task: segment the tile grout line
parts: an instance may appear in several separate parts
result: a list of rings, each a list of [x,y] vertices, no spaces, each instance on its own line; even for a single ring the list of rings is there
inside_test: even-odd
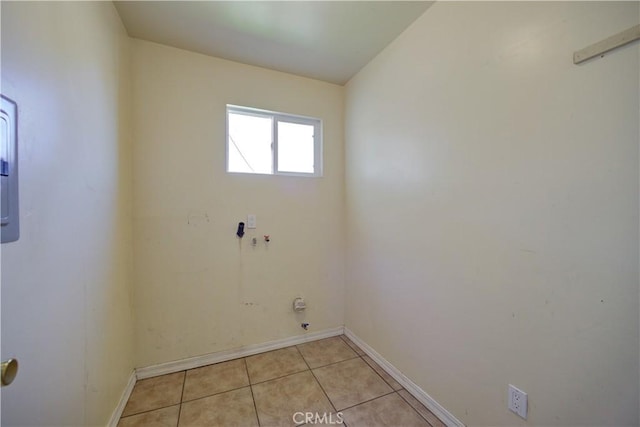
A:
[[[347,339],[349,339],[346,335],[342,334],[343,335],[339,335],[343,342],[349,346],[356,354],[361,357],[366,354],[363,350],[350,340],[348,342]],[[364,354],[358,354],[358,350]]]
[[[169,408],[174,406],[178,406],[182,404],[178,403],[177,404],[173,404],[152,409],[139,412],[125,416],[120,416],[120,420],[127,418],[144,414],[155,411]]]
[[[397,392],[392,386],[386,382],[379,373],[364,360],[365,353],[361,355],[345,340],[341,338],[345,335],[340,335],[342,342],[348,346],[355,354],[357,356],[321,366],[311,369],[304,356],[296,344],[295,346],[305,362],[325,395],[334,409],[338,413],[342,413],[343,411],[357,406]],[[329,397],[321,383],[315,375],[313,369],[317,369],[356,359],[359,358],[382,379],[384,384],[386,384],[391,390],[390,392],[345,408],[338,411],[336,407]],[[343,420],[342,424],[347,427],[347,423]],[[415,411],[415,408],[411,408]]]
[[[309,370],[321,368],[357,358],[365,356],[367,354],[361,355],[357,354],[357,352],[351,348],[350,349],[357,355],[338,361],[329,363],[325,365],[321,365],[311,368],[304,357],[298,346],[302,344],[297,344],[292,346],[281,348],[283,349],[274,350],[259,354],[265,354],[290,348],[295,348],[302,358],[306,365]],[[271,378],[267,380],[260,381],[252,384],[260,384],[271,380],[285,377],[297,373],[304,372],[304,370],[284,375],[279,377]],[[333,338],[332,336],[328,338]],[[223,361],[219,363],[224,363]],[[205,366],[210,366],[209,364]],[[304,344],[308,343],[303,343]]]
[[[421,418],[425,420],[430,427],[435,427],[429,421],[429,420],[424,417],[412,404],[399,393],[399,391],[395,391],[400,397],[400,398],[408,404]],[[407,391],[403,387],[402,391],[403,390]],[[424,407],[430,412],[428,408]],[[440,419],[437,417],[436,417],[436,418]]]
[[[181,408],[182,400],[182,394],[179,402],[163,406],[155,407],[154,408],[137,412],[123,416],[121,415],[118,422],[123,419],[135,416],[140,415],[159,410],[168,408],[179,405]],[[186,379],[186,371],[178,371],[181,372],[185,372],[185,378],[183,379],[182,392],[183,394],[184,388],[184,383]],[[131,399],[131,395],[126,403],[128,404]],[[171,374],[167,375],[172,375],[178,373],[178,372]],[[145,379],[140,381],[147,380]]]
[[[376,373],[392,390],[397,391],[390,382],[385,379],[375,368],[375,367],[370,364],[365,358],[365,356],[370,358],[373,363],[376,363],[354,343],[350,344],[347,340],[349,338],[344,335],[339,335],[343,340],[367,365],[373,369]],[[363,353],[358,355],[358,350]],[[385,373],[384,369],[378,365]],[[400,390],[404,389],[403,386]]]
[[[272,378],[258,382],[254,383],[251,383],[251,385],[258,385],[263,384],[267,382],[275,380],[284,378],[310,370],[307,366],[307,369],[305,369],[291,373],[287,374],[277,377]]]
[[[186,400],[182,403],[190,403],[195,401],[204,399],[222,394],[234,391],[240,390],[242,389],[250,386],[250,384],[242,386],[211,394],[187,400]]]
[[[398,390],[395,389],[389,381],[388,381],[369,363],[367,361],[364,357],[365,356],[360,356],[363,360],[381,379],[394,391],[404,390],[404,387],[402,387]],[[388,375],[390,375],[385,371],[378,365],[383,371],[384,372]],[[371,359],[373,363],[375,363],[370,357],[368,358]]]
[[[341,409],[341,412],[346,410],[351,409],[356,407],[373,401],[392,394],[398,392],[391,390],[393,391],[375,397],[356,404],[345,408]]]
[[[312,368],[309,367],[310,370],[324,368],[330,366],[347,361],[356,359],[357,358],[361,358],[361,356],[357,355],[354,357],[352,357],[338,361],[329,363],[325,365],[322,365]]]
[[[342,338],[343,342],[349,346],[356,354],[359,358],[365,362],[369,367],[370,365],[364,359],[365,353],[358,347],[352,341],[351,344],[347,341],[348,337],[345,337],[347,336],[343,334],[338,337]],[[343,426],[348,427],[346,423],[343,418]],[[351,407],[354,407],[366,402],[363,402],[353,406]],[[364,354],[359,354],[358,351],[359,350]],[[387,384],[393,389],[393,387],[391,387],[387,382]],[[344,409],[339,412],[346,410]],[[379,376],[380,374],[376,372]],[[353,359],[349,359],[347,360],[351,360]],[[384,382],[384,378],[382,378],[383,380]],[[356,348],[353,347],[355,346]],[[350,408],[345,408],[348,409]]]
[[[318,384],[322,391],[325,396],[329,402],[334,411],[338,412],[335,405],[334,404],[331,400],[324,388],[307,362],[299,348],[295,346],[298,352],[307,366],[309,367],[309,371],[310,371],[317,384]]]
[[[263,383],[278,379],[280,379],[297,374],[304,372],[309,369],[302,370],[266,380],[254,383],[251,383],[251,379],[246,361],[246,358],[237,358],[239,359],[234,359],[224,362],[219,362],[224,363],[241,359],[245,359],[245,368],[249,382],[248,384],[222,391],[220,391],[187,400],[183,400],[183,403],[193,402],[194,401],[203,399],[225,393],[238,390],[255,385],[263,384]],[[210,366],[218,364],[218,363],[214,364],[202,366],[205,367]],[[196,369],[201,369],[199,368],[193,368]]]
[[[355,353],[357,357],[362,358],[362,355],[358,354],[358,353],[345,339],[346,337],[343,332],[343,334],[339,336],[346,345]],[[342,425],[345,427],[349,427],[345,421],[343,417],[342,421]],[[326,365],[324,366],[328,366],[341,362],[336,362],[332,364]],[[335,410],[339,413],[342,413],[342,409],[341,411]],[[347,359],[344,361],[348,360],[352,360],[356,358],[352,358],[351,359]],[[331,401],[332,405],[333,407],[333,403]],[[319,384],[319,380],[317,380],[318,382]],[[314,376],[315,378],[315,373]]]
[[[359,357],[360,356],[344,339],[340,338],[343,337],[347,337],[343,334],[344,335],[338,335],[318,340],[304,343],[296,344],[292,345],[297,348],[301,346],[305,346],[308,344],[316,344],[320,343],[324,341],[328,341],[336,339],[336,338],[345,345],[346,345],[348,349],[354,353]],[[301,355],[303,353],[298,349],[300,351]]]
[[[182,389],[180,399],[180,404],[179,408],[178,417],[176,424],[176,427],[178,427],[180,423],[181,412],[182,410],[184,393],[186,382],[187,375],[187,371],[185,369],[184,374]]]
[[[397,393],[399,397],[409,405],[421,418],[425,420],[430,427],[434,427],[420,412],[398,392],[402,390],[406,390],[403,386],[399,390],[395,390],[391,383],[388,382],[365,358],[365,356],[369,356],[365,353],[354,343],[351,345],[345,338],[349,339],[344,334],[340,336],[347,345],[353,350],[357,353],[357,350],[353,346],[356,346],[363,354],[359,355],[367,365],[373,369],[376,373],[393,391],[393,392]],[[367,402],[363,402],[359,404],[351,407],[351,408],[359,405]],[[370,357],[368,358],[374,363],[376,363]],[[390,394],[391,393],[377,397],[382,397]],[[382,367],[379,368],[386,373]],[[378,399],[375,398],[371,400]]]
[[[402,385],[398,383],[401,387],[401,388],[397,390],[370,364],[365,358],[365,356],[369,358],[372,363],[377,363],[344,334],[340,336],[347,345],[349,345],[357,354],[357,350],[353,347],[357,347],[363,354],[359,355],[367,365],[369,365],[383,380],[386,383],[399,395],[401,399],[405,401],[421,418],[425,420],[430,427],[436,427],[424,416],[406,399],[399,392],[404,390],[404,391],[411,395]],[[441,422],[442,422],[435,414],[425,407],[425,409]],[[381,370],[389,375],[380,365],[377,365]],[[418,404],[424,406],[418,400]],[[352,343],[350,345],[349,341]]]
[[[345,335],[339,335],[346,344],[357,354],[358,352],[354,346],[358,348],[363,354],[359,355],[362,360],[381,378],[394,392],[398,394],[398,396],[408,404],[422,419],[426,421],[429,426],[434,427],[434,425],[430,423],[428,419],[421,414],[412,404],[399,393],[402,390],[406,390],[403,386],[398,390],[394,389],[392,384],[383,377],[382,374],[365,359],[365,356],[369,356],[363,352],[361,348],[359,347],[352,341],[353,345],[349,343],[348,339],[350,338]],[[376,363],[370,356],[369,358],[372,363]],[[384,371],[380,365],[377,366]],[[361,405],[363,403],[359,403],[359,404],[355,406]],[[424,408],[430,412],[428,408]],[[389,395],[384,395],[387,396]],[[435,413],[434,416],[435,418]]]
[[[243,357],[246,372],[249,383],[249,386],[255,413],[256,415],[256,419],[258,423],[258,427],[262,426],[261,425],[259,415],[257,408],[257,405],[253,391],[253,386],[251,382],[251,378],[249,373],[248,368],[246,357],[244,359]]]
[[[249,381],[249,384],[234,388],[209,394],[202,396],[183,401],[182,403],[186,403],[195,401],[225,393],[238,390],[255,385],[263,384],[267,382],[284,378],[305,372],[311,369],[308,368],[303,370],[277,377],[266,380],[252,384]],[[170,405],[157,409],[160,409],[176,405]],[[237,358],[232,360],[238,360]],[[143,411],[146,412],[151,412],[149,411]]]
[[[326,365],[320,366],[316,368],[310,369],[319,384],[321,382],[317,378],[313,372],[313,369],[317,369],[326,367],[330,366],[347,361],[353,360],[359,358],[364,362],[366,366],[370,368],[379,378],[383,380],[383,383],[387,385],[392,391],[382,395],[381,395],[349,407],[342,409],[341,411],[352,408],[354,407],[388,395],[398,392],[400,390],[395,390],[391,384],[384,379],[380,373],[364,359],[365,354],[363,355],[358,355],[355,357],[336,362],[331,363]],[[410,405],[414,411],[418,412],[411,405]],[[399,389],[404,391],[404,388]],[[322,385],[320,384],[320,385],[322,389]],[[432,425],[429,423],[430,427]],[[345,344],[349,344],[345,342]],[[423,418],[425,417],[420,416]],[[305,362],[306,364],[306,359]],[[326,391],[325,394],[326,396]],[[334,408],[335,410],[335,405]],[[333,402],[332,403],[333,406]]]
[[[359,355],[362,360],[383,380],[391,389],[395,393],[411,407],[420,417],[421,418],[427,422],[427,424],[431,427],[435,427],[429,421],[429,420],[424,417],[420,412],[399,393],[402,389],[406,391],[404,387],[402,387],[398,390],[394,389],[392,384],[384,378],[380,372],[369,363],[364,357],[368,355],[367,354],[363,352],[364,353]],[[340,335],[340,336],[345,343],[357,354],[359,352],[354,348],[352,347],[356,345],[355,343],[353,343],[353,346],[349,344],[345,338],[349,338],[345,335]],[[379,396],[375,398],[368,401],[369,402],[371,402],[371,400],[379,399],[381,397],[387,396],[392,393],[389,393],[382,396]],[[367,402],[361,402],[363,403],[358,403],[358,405],[351,406],[350,408],[345,409],[349,409],[359,405],[361,405]],[[372,363],[376,363],[370,356],[369,358]],[[355,346],[361,351],[360,347]],[[424,408],[428,410],[427,411],[431,412],[428,408]],[[382,369],[379,364],[380,369]]]

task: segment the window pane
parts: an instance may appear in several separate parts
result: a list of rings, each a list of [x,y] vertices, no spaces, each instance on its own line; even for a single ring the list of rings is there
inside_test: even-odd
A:
[[[280,121],[278,124],[278,171],[283,172],[314,173],[314,126],[310,125],[284,122]]]
[[[229,112],[228,117],[228,172],[234,172],[253,173],[272,174],[272,118],[241,114]]]

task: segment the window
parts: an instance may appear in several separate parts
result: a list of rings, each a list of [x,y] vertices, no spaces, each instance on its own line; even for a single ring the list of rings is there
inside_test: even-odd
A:
[[[321,120],[318,119],[237,106],[227,105],[227,172],[265,174],[308,176],[322,176],[322,155]]]

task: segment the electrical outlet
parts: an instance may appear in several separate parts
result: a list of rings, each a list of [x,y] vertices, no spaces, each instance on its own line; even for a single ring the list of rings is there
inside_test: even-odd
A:
[[[527,394],[521,390],[510,384],[509,383],[508,390],[508,408],[517,414],[524,419],[528,418],[527,417]]]

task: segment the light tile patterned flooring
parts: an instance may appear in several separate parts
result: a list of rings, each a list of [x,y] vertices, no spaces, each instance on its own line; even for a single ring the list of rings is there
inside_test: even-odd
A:
[[[336,424],[340,419],[337,413],[342,412],[343,424],[349,427],[404,426],[444,427],[443,423],[352,342],[343,335],[181,372],[141,380],[137,382],[119,422],[118,427],[149,426],[167,427],[186,426],[293,426],[298,422],[304,422],[304,414],[293,415],[297,412],[326,414],[325,424]]]

